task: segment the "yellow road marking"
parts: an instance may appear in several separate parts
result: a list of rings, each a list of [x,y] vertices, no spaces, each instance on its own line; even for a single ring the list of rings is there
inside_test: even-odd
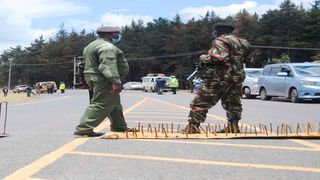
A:
[[[318,144],[312,143],[304,140],[294,139],[290,139],[290,141],[300,144],[304,145],[308,147],[314,148],[316,150],[320,151],[320,145]]]
[[[90,156],[95,156],[106,157],[115,158],[136,159],[142,160],[163,161],[167,161],[179,163],[201,164],[208,165],[224,166],[241,167],[253,168],[264,169],[285,170],[290,171],[296,171],[313,172],[320,173],[320,168],[310,168],[295,166],[270,165],[266,164],[243,163],[229,162],[218,161],[200,160],[192,159],[172,158],[168,157],[146,156],[136,155],[120,154],[104,153],[88,152],[74,151],[70,151],[69,154],[79,155]]]
[[[319,152],[320,150],[320,149],[305,148],[297,147],[278,146],[259,145],[249,144],[240,144],[224,143],[206,142],[193,141],[177,140],[168,140],[170,139],[163,140],[157,139],[159,140],[151,139],[131,139],[136,141],[153,142],[171,143],[188,144],[209,145],[214,146],[228,146],[235,147],[254,148],[271,149],[280,150],[284,150],[303,151],[308,151]]]
[[[16,180],[25,179],[30,177],[48,165],[54,162],[61,157],[89,140],[91,138],[77,138],[72,141],[64,145],[58,149],[45,155],[31,163],[19,169],[10,175],[4,178],[4,180]],[[148,99],[144,97],[144,99],[140,101],[124,111],[124,115],[128,113],[143,103]],[[97,131],[99,131],[107,127],[109,125],[108,121],[100,124],[97,128],[94,129]]]

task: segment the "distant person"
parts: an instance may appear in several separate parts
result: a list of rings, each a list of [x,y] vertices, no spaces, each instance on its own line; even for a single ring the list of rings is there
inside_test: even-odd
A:
[[[110,119],[111,125],[111,131],[118,132],[132,131],[132,129],[128,128],[123,113],[123,109],[120,100],[120,93],[122,89],[122,81],[129,71],[129,66],[124,56],[124,53],[117,47],[113,45],[121,40],[121,30],[117,27],[102,27],[97,30],[98,38],[85,47],[83,51],[83,56],[85,61],[84,74],[85,81],[87,82],[89,88],[92,92],[92,98],[87,108],[81,118],[79,124],[76,128],[74,134],[78,136],[83,136],[94,137],[103,135],[103,133],[95,132],[92,130],[96,127],[107,117]]]
[[[171,78],[169,82],[169,86],[171,89],[174,95],[175,93],[176,95],[177,88],[179,87],[179,83],[178,79],[174,76],[171,76]]]
[[[193,79],[193,84],[194,88],[192,92],[193,93],[195,89],[196,94],[199,89],[201,85],[203,80],[199,77],[197,77]]]
[[[8,90],[9,91],[7,87],[3,87],[3,91],[2,89],[4,96],[5,98],[8,94]]]
[[[60,82],[59,88],[61,92],[61,93],[65,93],[65,83],[64,82]]]
[[[29,84],[26,89],[26,91],[27,97],[31,97],[31,94],[35,94],[32,92],[32,88]]]
[[[156,86],[158,95],[162,94],[163,93],[166,82],[165,79],[160,76],[158,76],[156,80]]]
[[[53,94],[54,85],[51,83],[47,83],[47,88],[48,94]]]

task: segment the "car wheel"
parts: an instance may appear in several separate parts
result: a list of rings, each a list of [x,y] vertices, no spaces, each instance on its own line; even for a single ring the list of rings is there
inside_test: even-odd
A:
[[[269,96],[267,96],[267,93],[265,89],[263,88],[260,93],[261,97],[261,100],[269,100],[272,98]]]
[[[243,89],[243,93],[244,95],[247,99],[251,99],[254,97],[251,95],[251,91],[250,88],[246,87]]]
[[[298,103],[299,102],[298,93],[296,89],[292,89],[290,92],[290,98],[292,103]]]

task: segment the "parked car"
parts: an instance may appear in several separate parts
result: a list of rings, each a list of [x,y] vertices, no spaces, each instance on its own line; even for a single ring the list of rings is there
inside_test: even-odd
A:
[[[314,63],[287,63],[285,64],[274,64],[265,66],[261,75],[258,80],[259,93],[262,100],[269,100],[273,97],[285,97],[289,99],[294,103],[298,102],[305,99],[311,99],[315,101],[320,101],[320,64]]]
[[[255,98],[259,95],[258,86],[258,78],[261,74],[262,72],[262,68],[245,68],[244,70],[246,74],[245,80],[244,80],[242,88],[242,92],[243,96],[244,96],[248,99]]]
[[[146,92],[151,91],[151,92],[155,92],[157,91],[156,84],[156,80],[158,76],[145,76],[141,78],[142,82],[142,91]],[[164,90],[164,91],[168,91],[172,89],[167,86],[171,79],[171,77],[163,76],[161,77],[166,80],[166,84]]]
[[[123,85],[123,89],[128,90],[142,90],[142,83],[140,82],[128,82],[124,84]]]
[[[26,92],[26,90],[28,86],[29,85],[18,85],[14,87],[13,92],[15,93]]]

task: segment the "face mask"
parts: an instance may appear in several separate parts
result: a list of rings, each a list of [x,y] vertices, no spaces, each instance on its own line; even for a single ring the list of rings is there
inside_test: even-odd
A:
[[[119,33],[117,33],[115,37],[112,38],[112,42],[115,43],[121,42],[120,41],[122,37],[123,36]]]

